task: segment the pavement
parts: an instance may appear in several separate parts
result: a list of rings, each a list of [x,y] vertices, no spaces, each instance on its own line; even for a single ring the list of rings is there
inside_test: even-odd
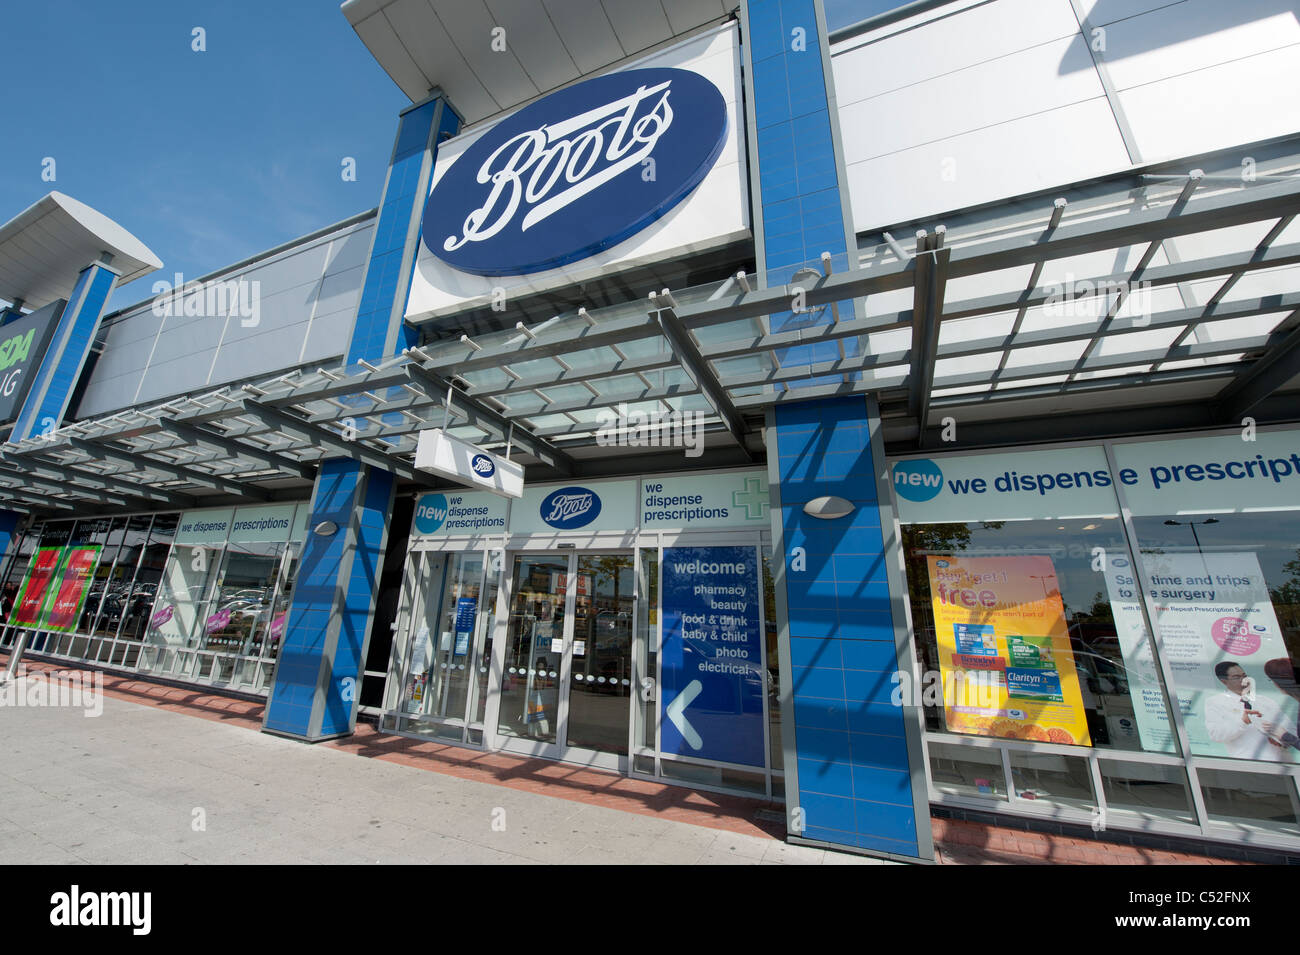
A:
[[[88,673],[32,660],[10,696],[0,692],[0,864],[458,863],[475,864],[891,864],[883,860],[785,843],[782,804],[738,796],[714,794],[567,765],[386,734],[363,722],[352,737],[311,745],[259,732],[264,703],[113,674],[102,674],[101,713],[91,717],[80,707],[12,705],[30,698],[31,681],[48,684],[50,674]],[[951,819],[933,819],[937,863],[946,864],[1232,864],[1229,860]]]
[[[444,863],[767,864],[870,864],[873,859],[785,844],[769,836],[730,831],[429,771],[386,759],[362,758],[340,746],[312,746],[248,730],[248,726],[191,718],[174,711],[105,695],[102,715],[87,718],[82,709],[66,706],[0,706],[0,726],[6,753],[0,772],[0,864]],[[28,676],[17,683],[26,699],[28,682],[41,676]]]

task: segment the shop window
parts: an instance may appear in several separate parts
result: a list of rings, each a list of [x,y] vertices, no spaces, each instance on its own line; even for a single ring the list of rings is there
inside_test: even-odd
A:
[[[1087,810],[1096,804],[1088,762],[1083,758],[1051,753],[1012,750],[1009,754],[1013,786],[1016,797],[1022,800],[1044,800],[1059,805],[1068,805]]]
[[[1186,774],[1181,766],[1161,765],[1101,759],[1099,765],[1108,809],[1128,811],[1149,819],[1165,819],[1192,824],[1196,822],[1188,790]]]
[[[141,657],[141,666],[154,672],[187,676],[194,662],[184,651],[196,649],[203,639],[209,618],[208,608],[221,564],[223,545],[200,543],[188,543],[173,548],[163,568],[158,585],[158,593],[146,632],[146,647]]]
[[[163,610],[165,604],[159,603],[158,610],[154,610],[159,588],[180,515],[174,514],[156,514],[148,530],[148,534],[125,608],[117,646],[114,651],[112,662],[125,667],[133,667],[139,663],[140,648],[154,614]]]
[[[1300,829],[1294,779],[1285,775],[1268,775],[1201,768],[1197,770],[1208,817],[1213,821],[1243,826],[1294,831]]]
[[[204,649],[243,656],[259,656],[269,634],[275,591],[285,545],[281,543],[231,543],[224,552],[215,592],[198,638],[199,646]]]
[[[1148,591],[1153,623],[1158,633],[1184,717],[1191,752],[1200,755],[1289,764],[1300,762],[1300,681],[1295,668],[1300,661],[1300,511],[1179,513],[1133,517],[1133,525],[1139,547],[1143,586]]]
[[[901,528],[921,681],[915,691],[925,706],[927,728],[933,731],[1083,747],[1172,752],[1174,739],[1164,715],[1162,687],[1147,645],[1136,595],[1123,596],[1116,587],[1115,561],[1124,567],[1125,542],[1118,516],[1043,520],[994,520],[959,523],[913,523]]]
[[[928,747],[933,788],[942,793],[1006,800],[1006,785],[1000,750],[995,748],[966,746],[933,742]]]

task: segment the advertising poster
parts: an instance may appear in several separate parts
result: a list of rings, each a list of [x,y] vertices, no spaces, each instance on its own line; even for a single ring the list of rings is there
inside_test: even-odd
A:
[[[51,586],[53,597],[40,628],[60,632],[70,632],[76,629],[90,587],[101,545],[85,546],[66,549],[62,565]]]
[[[1229,553],[1143,553],[1141,574],[1155,615],[1153,623],[1159,634],[1193,753],[1203,755],[1297,763],[1297,690],[1294,672],[1258,561],[1252,552]]]
[[[467,654],[475,623],[477,608],[477,598],[471,597],[462,597],[457,600],[455,619],[455,637],[454,656],[463,656]]]
[[[1105,561],[1106,586],[1121,652],[1140,748],[1149,752],[1175,753],[1176,747],[1162,692],[1150,636],[1141,611],[1141,594],[1134,569],[1127,557],[1107,555]],[[1112,724],[1112,744],[1122,744],[1128,739],[1127,727],[1115,719],[1108,719]]]
[[[987,557],[928,556],[928,566],[948,729],[954,732],[1073,745],[1091,746],[1084,708],[1056,574],[1050,556]]]
[[[661,748],[665,752],[744,765],[763,766],[765,676],[760,629],[760,589],[755,548],[737,547],[670,547],[663,550],[662,573],[664,625],[662,649]]]
[[[50,585],[56,573],[62,552],[62,548],[44,548],[36,551],[33,555],[19,595],[10,613],[9,623],[26,627],[36,627],[40,622],[46,597],[50,590]]]

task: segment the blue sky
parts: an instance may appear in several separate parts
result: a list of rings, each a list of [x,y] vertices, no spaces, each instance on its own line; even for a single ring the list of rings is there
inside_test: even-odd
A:
[[[408,101],[370,56],[340,11],[338,0],[133,0],[127,4],[94,0],[43,0],[0,6],[0,36],[5,37],[5,82],[0,87],[0,121],[7,142],[0,152],[0,222],[12,217],[53,188],[83,201],[121,223],[161,257],[167,280],[175,270],[193,278],[377,205],[400,110]],[[149,296],[153,275],[116,291],[109,307],[119,309]],[[357,159],[357,182],[344,182],[339,172],[343,156]],[[206,29],[206,53],[191,50],[193,27]],[[43,158],[55,159],[56,182],[41,181]]]
[[[8,219],[52,189],[81,200],[121,223],[162,258],[166,280],[178,271],[192,279],[377,205],[399,113],[408,101],[374,61],[340,12],[338,0],[175,0],[42,0],[0,5],[0,37],[5,37],[4,83],[0,85],[0,125],[7,141],[0,153],[0,222]],[[895,0],[826,0],[828,24],[834,29],[900,4]],[[110,311],[147,298],[156,274],[115,291]],[[357,182],[345,182],[340,175],[344,156],[356,159]],[[192,50],[193,28],[206,30],[206,52]],[[43,159],[54,158],[55,182],[42,181]]]

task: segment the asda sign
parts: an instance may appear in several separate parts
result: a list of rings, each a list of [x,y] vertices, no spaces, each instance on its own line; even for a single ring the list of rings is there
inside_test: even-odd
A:
[[[67,302],[60,299],[17,320],[0,327],[0,425],[12,423],[19,413]]]

